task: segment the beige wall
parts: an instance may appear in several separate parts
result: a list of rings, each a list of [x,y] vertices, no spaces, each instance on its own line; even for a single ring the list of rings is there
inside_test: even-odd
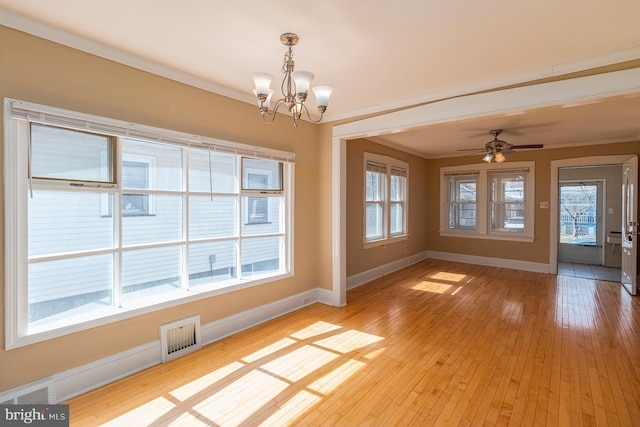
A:
[[[256,107],[188,86],[0,26],[0,98],[8,97],[55,107],[215,138],[295,152],[296,156],[295,191],[295,277],[156,312],[9,351],[0,350],[0,392],[158,339],[158,325],[199,312],[203,324],[317,287],[317,241],[318,135],[317,126],[304,122],[296,129],[284,115],[269,126],[263,124]],[[0,249],[0,331],[4,331],[4,244]],[[0,239],[4,241],[4,209],[0,209]]]
[[[158,325],[199,312],[203,324],[319,286],[331,290],[334,257],[332,235],[332,124],[314,125],[303,122],[296,129],[282,116],[270,127],[263,124],[255,107],[147,73],[0,26],[0,96],[13,98],[76,111],[199,135],[296,152],[295,207],[295,277],[147,314],[78,333],[9,351],[0,350],[0,392],[158,339]],[[536,209],[536,239],[534,243],[496,242],[439,236],[439,167],[478,162],[471,157],[425,160],[359,139],[347,142],[348,160],[359,163],[348,175],[349,194],[358,194],[347,199],[347,276],[427,250],[496,257],[546,263],[549,259],[549,212]],[[362,251],[362,183],[362,164],[357,155],[365,149],[399,158],[410,163],[409,241],[405,244]],[[524,152],[511,155],[510,160],[536,160],[536,203],[549,200],[551,160],[591,155],[640,153],[640,142],[612,146]],[[0,245],[0,331],[4,331],[4,245]],[[4,241],[4,209],[0,208],[0,240]]]
[[[422,158],[362,139],[357,139],[346,142],[347,152],[347,192],[346,225],[346,273],[348,277],[400,259],[426,251],[427,245],[425,234],[428,220],[427,215],[426,196],[424,191],[426,178],[427,161]],[[407,240],[382,246],[363,248],[364,219],[364,201],[363,197],[364,185],[364,166],[363,161],[365,152],[388,156],[409,163],[408,226],[408,232],[409,236]]]

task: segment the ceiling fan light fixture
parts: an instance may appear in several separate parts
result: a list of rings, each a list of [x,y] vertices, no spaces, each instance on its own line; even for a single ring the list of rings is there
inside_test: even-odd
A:
[[[255,86],[254,92],[258,102],[258,106],[264,122],[268,124],[273,122],[280,107],[284,105],[290,111],[295,127],[304,112],[309,120],[314,123],[320,123],[327,108],[332,88],[325,86],[321,86],[312,88],[317,100],[317,106],[320,116],[316,121],[312,118],[305,104],[314,74],[308,71],[294,71],[293,51],[292,47],[298,43],[299,37],[293,33],[285,33],[280,36],[281,43],[289,48],[285,54],[282,67],[283,79],[281,86],[282,98],[278,99],[271,110],[270,101],[273,91],[269,88],[273,76],[267,73],[256,73],[252,75]]]
[[[491,163],[493,159],[493,153],[488,153],[483,157],[483,161],[488,162],[486,163]]]
[[[501,163],[505,161],[506,159],[506,157],[499,151],[495,154],[494,159],[496,163]]]

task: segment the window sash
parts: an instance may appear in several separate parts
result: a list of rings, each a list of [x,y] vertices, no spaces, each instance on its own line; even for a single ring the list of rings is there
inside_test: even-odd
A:
[[[408,165],[404,162],[389,157],[366,153],[364,153],[364,201],[365,205],[364,216],[364,245],[383,242],[391,238],[396,238],[407,235],[407,214],[406,210],[407,194]]]

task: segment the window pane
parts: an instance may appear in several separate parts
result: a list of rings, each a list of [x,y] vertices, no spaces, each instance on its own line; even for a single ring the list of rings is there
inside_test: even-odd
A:
[[[390,230],[391,234],[397,234],[404,233],[404,229],[403,220],[404,220],[403,211],[404,205],[400,203],[391,203],[390,222]]]
[[[29,277],[28,288],[28,306],[29,328],[36,327],[41,327],[49,323],[65,320],[69,321],[71,317],[85,314],[110,306],[112,301],[113,265],[113,255],[109,254],[84,257],[77,257],[61,260],[33,263],[29,264],[28,273]]]
[[[383,201],[383,183],[386,176],[380,173],[370,171],[366,171],[365,180],[366,178],[366,201]]]
[[[113,151],[112,138],[106,136],[32,123],[31,128],[32,160],[31,165],[33,177],[43,178],[73,180],[103,182],[114,182],[111,159]]]
[[[447,178],[448,182],[449,194],[448,193],[449,203],[448,208],[449,212],[448,229],[463,229],[472,230],[476,228],[477,203],[477,176],[473,175],[471,176],[451,176]]]
[[[154,215],[140,216],[124,216],[122,219],[122,241],[125,246],[138,244],[175,241],[182,240],[182,196],[158,195],[145,195],[149,198],[149,202],[153,207]]]
[[[282,231],[281,217],[284,201],[284,197],[242,197],[242,212],[244,220],[242,226],[242,235],[253,235],[271,233],[278,233]]]
[[[230,240],[210,243],[192,244],[189,247],[189,287],[197,287],[210,284],[216,282],[221,282],[236,278],[236,252],[237,245],[235,240]]]
[[[129,251],[124,252],[122,256],[122,279],[123,283],[122,294],[123,305],[141,300],[148,299],[152,300],[180,288],[181,284],[181,248],[176,246]]]
[[[196,239],[222,237],[236,236],[236,219],[237,215],[236,210],[236,196],[216,196],[211,200],[210,196],[189,196],[189,239]]]
[[[392,175],[391,178],[391,201],[404,201],[405,197],[405,190],[406,178],[402,176]]]
[[[280,248],[282,244],[282,237],[267,237],[265,238],[257,238],[247,239],[242,241],[241,256],[242,267],[241,278],[247,278],[256,275],[260,275],[270,273],[278,273],[281,269],[280,260]]]
[[[382,204],[378,203],[366,203],[366,238],[368,239],[383,238],[383,233]]]
[[[236,172],[237,159],[235,155],[222,153],[210,152],[207,150],[189,149],[189,191],[198,192],[211,192],[213,186],[213,193],[236,193],[238,190]]]
[[[449,184],[450,191],[449,196],[449,201],[454,202],[476,202],[477,194],[477,182],[476,177],[449,177]]]
[[[174,146],[128,139],[123,139],[123,145],[122,164],[123,188],[130,189],[177,190],[182,190],[182,148]]]
[[[271,190],[282,190],[282,163],[277,161],[258,159],[246,158],[242,158],[243,177],[242,188],[249,190],[258,190],[262,189]]]
[[[471,203],[450,203],[449,208],[449,229],[475,229],[476,225],[476,205]]]
[[[27,197],[29,213],[28,251],[31,256],[107,248],[112,248],[114,239],[113,218],[103,216],[104,203],[108,207],[114,195],[108,193],[74,192],[40,191],[34,191],[33,198]]]
[[[493,175],[490,179],[490,211],[491,231],[500,232],[524,234],[525,230],[525,206],[524,201],[525,187],[525,179],[523,174],[506,174],[504,175]]]

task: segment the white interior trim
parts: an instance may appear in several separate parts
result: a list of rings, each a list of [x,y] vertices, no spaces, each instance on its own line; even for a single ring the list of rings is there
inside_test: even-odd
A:
[[[346,303],[346,245],[345,241],[346,219],[346,144],[349,139],[372,137],[394,132],[405,131],[432,124],[449,122],[476,117],[482,117],[500,113],[516,112],[536,107],[547,106],[637,92],[640,87],[640,68],[602,74],[493,92],[471,95],[447,100],[335,126],[332,131],[332,204],[333,213],[332,232],[333,239],[332,254],[333,292],[340,295],[340,299]],[[555,269],[557,273],[557,260],[552,257],[551,262],[556,261]]]
[[[558,254],[558,244],[557,240],[558,230],[558,217],[559,169],[569,167],[583,167],[609,165],[620,165],[637,155],[613,155],[609,156],[599,156],[575,158],[551,161],[551,178],[549,219],[550,225],[549,274],[557,274],[558,268],[558,264],[557,260]]]

